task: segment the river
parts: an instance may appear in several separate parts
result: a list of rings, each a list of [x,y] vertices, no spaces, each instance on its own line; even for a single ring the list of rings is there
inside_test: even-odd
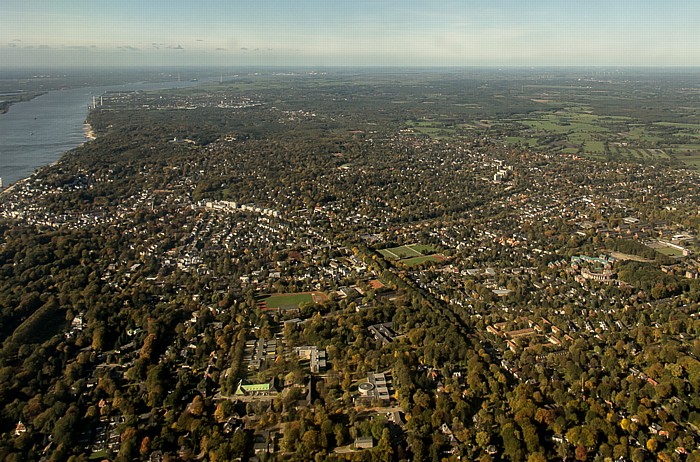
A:
[[[6,114],[0,114],[0,176],[5,187],[29,176],[38,168],[48,165],[60,159],[63,153],[78,146],[86,140],[85,135],[84,124],[92,98],[109,91],[140,91],[188,87],[219,79],[209,78],[195,82],[189,81],[184,82],[136,83],[115,86],[91,87],[51,91],[30,101],[12,105]]]

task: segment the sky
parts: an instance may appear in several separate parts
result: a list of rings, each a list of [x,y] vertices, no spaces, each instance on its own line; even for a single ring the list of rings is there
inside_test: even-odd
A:
[[[82,67],[123,66],[423,66],[700,66],[700,0],[289,0],[0,0],[0,68],[76,66]]]

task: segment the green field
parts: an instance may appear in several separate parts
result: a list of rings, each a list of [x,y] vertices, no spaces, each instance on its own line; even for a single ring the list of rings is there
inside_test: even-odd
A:
[[[418,134],[425,135],[431,138],[437,139],[450,140],[460,135],[464,135],[467,131],[475,129],[473,126],[466,124],[456,125],[453,123],[436,120],[410,120],[406,122],[407,127],[411,129]]]
[[[272,294],[261,300],[265,308],[272,309],[294,309],[305,303],[317,303],[328,300],[325,294],[318,292],[308,293],[284,294]]]
[[[683,255],[683,252],[677,249],[670,247],[660,247],[655,249],[658,252],[666,256],[674,257],[678,257]]]
[[[436,252],[436,249],[430,245],[414,244],[379,250],[379,252],[386,258],[393,260],[401,260],[416,257],[421,257],[428,253]]]
[[[641,122],[632,116],[602,115],[595,114],[591,106],[568,102],[563,102],[564,108],[536,111],[517,117],[494,120],[503,134],[501,138],[506,144],[569,154],[577,154],[593,158],[610,158],[623,160],[654,163],[660,161],[669,161],[681,163],[691,166],[700,166],[700,124],[663,121]]]
[[[426,262],[436,262],[443,261],[445,257],[438,254],[434,254],[437,250],[432,245],[420,244],[412,244],[408,245],[384,249],[378,251],[386,258],[395,262],[399,262],[408,267],[414,267]]]

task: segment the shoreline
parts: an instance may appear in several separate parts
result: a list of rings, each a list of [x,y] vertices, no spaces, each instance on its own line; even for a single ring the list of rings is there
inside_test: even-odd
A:
[[[92,141],[96,139],[96,136],[92,126],[87,122],[86,121],[83,125],[84,137],[85,137],[87,141]]]
[[[17,186],[26,182],[32,178],[34,174],[33,172],[29,177],[21,179],[13,183],[0,191],[0,197],[3,197],[9,195]]]
[[[61,156],[56,160],[48,164],[41,166],[36,169],[28,176],[18,180],[4,188],[0,189],[0,198],[9,195],[17,186],[27,182],[33,178],[37,173],[42,171],[47,168],[57,165],[62,161],[64,157],[70,150],[67,150],[61,154]],[[97,138],[92,126],[86,122],[83,126],[85,141],[80,144],[82,145],[88,142],[93,141]]]
[[[11,99],[2,101],[2,104],[0,104],[0,116],[9,112],[13,105],[31,101],[36,98],[45,94],[49,92],[46,91],[40,91],[38,92],[21,94],[19,99]]]

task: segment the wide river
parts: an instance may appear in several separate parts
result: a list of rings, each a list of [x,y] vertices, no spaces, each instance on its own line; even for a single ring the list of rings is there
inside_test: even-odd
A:
[[[202,79],[197,82],[183,82],[135,83],[116,86],[92,87],[51,91],[30,101],[12,105],[6,114],[0,114],[0,176],[5,187],[31,175],[37,168],[48,165],[58,160],[63,153],[78,146],[85,141],[84,124],[92,98],[109,91],[121,91],[152,90],[187,87],[215,80],[216,79]]]

